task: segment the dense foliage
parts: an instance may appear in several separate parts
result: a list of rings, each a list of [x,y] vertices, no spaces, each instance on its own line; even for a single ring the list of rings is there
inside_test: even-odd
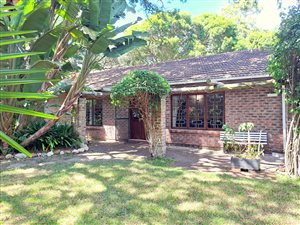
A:
[[[298,6],[290,7],[288,14],[283,15],[279,31],[277,34],[277,41],[273,49],[273,53],[269,63],[269,70],[276,82],[275,85],[278,91],[284,93],[290,110],[288,131],[285,149],[285,167],[288,174],[296,176],[300,176],[300,167],[299,163],[300,151],[300,1],[298,1]]]
[[[288,14],[284,16],[281,24],[280,29],[276,36],[277,40],[273,49],[273,53],[269,65],[269,71],[277,82],[276,87],[280,92],[282,85],[286,85],[287,89],[287,95],[289,103],[295,106],[292,111],[296,113],[300,113],[300,72],[299,74],[300,65],[300,6],[291,8]]]
[[[31,143],[28,147],[28,149],[35,150],[43,151],[48,152],[46,151],[51,151],[58,147],[69,148],[76,148],[80,146],[81,140],[78,134],[74,129],[72,125],[64,124],[57,124],[50,128],[50,129],[47,133],[43,135],[38,139]],[[25,128],[20,131],[16,131],[14,134],[15,141],[21,142],[28,138],[29,136],[33,134],[47,123],[44,121],[36,121],[31,123]]]
[[[37,111],[42,111],[45,106],[46,101],[37,101],[32,93],[29,100],[23,101],[22,97],[26,97],[26,91],[38,92],[39,98],[54,97],[50,95],[42,95],[41,93],[46,91],[61,78],[72,76],[72,86],[58,111],[50,116],[55,120],[49,120],[42,128],[22,142],[22,146],[26,146],[48,131],[59,119],[62,115],[71,110],[79,97],[89,72],[105,58],[116,58],[137,47],[145,45],[146,41],[140,38],[138,33],[124,36],[122,32],[136,22],[134,21],[119,27],[112,26],[118,19],[123,18],[128,10],[133,10],[137,2],[141,3],[147,11],[155,10],[159,7],[146,0],[132,1],[119,0],[103,1],[99,0],[81,1],[53,1],[48,0],[44,1],[17,1],[17,6],[13,6],[14,2],[9,2],[12,6],[1,14],[0,26],[2,30],[18,33],[11,37],[13,44],[11,48],[0,48],[5,54],[1,56],[3,60],[9,59],[7,64],[1,63],[1,70],[7,67],[11,69],[23,69],[20,71],[16,71],[13,78],[8,72],[3,74],[7,82],[0,82],[3,89],[18,92],[18,99],[8,100],[6,105],[13,107],[19,105],[31,109],[31,113]],[[7,141],[14,130],[23,130],[31,119],[26,116],[17,116],[12,109],[8,109],[0,114],[1,124],[1,139]],[[40,69],[30,74],[34,81],[28,79],[28,73],[23,72],[25,68]],[[18,60],[12,61],[11,49],[19,51]],[[8,82],[11,77],[16,85],[12,87]],[[7,15],[10,17],[2,19],[3,15]],[[50,79],[58,79],[54,81],[49,82]],[[5,97],[3,92],[0,97]],[[2,40],[1,45],[6,42]],[[16,78],[21,79],[20,83]],[[2,112],[5,107],[1,107]],[[30,52],[25,54],[26,50]]]
[[[134,71],[128,73],[123,79],[112,88],[111,93],[111,97],[113,105],[126,105],[130,107],[138,109],[139,111],[140,118],[143,122],[145,130],[147,140],[149,144],[149,149],[151,156],[156,157],[161,157],[165,155],[165,144],[162,138],[161,115],[161,101],[163,97],[167,95],[170,91],[170,87],[167,81],[157,73],[150,71]]]
[[[245,143],[241,143],[241,140],[237,141],[236,134],[236,133],[233,128],[228,125],[229,124],[224,124],[222,128],[224,129],[224,146],[227,152],[233,153],[236,157],[248,159],[259,159],[261,155],[263,155],[264,152],[262,143],[251,143],[251,140],[250,133],[254,127],[254,124],[250,122],[245,122],[247,123],[243,123],[239,124],[238,128],[238,132],[243,132],[248,133],[246,139]]]
[[[226,52],[232,51],[253,49],[262,48],[270,48],[274,40],[274,32],[262,30],[256,27],[252,17],[259,13],[259,8],[256,0],[251,0],[235,1],[227,7],[223,9],[221,14],[205,13],[195,17],[191,17],[190,13],[184,12],[162,12],[149,16],[149,18],[135,25],[127,31],[129,35],[132,29],[149,33],[147,40],[147,46],[136,49],[120,58],[112,63],[108,63],[107,67],[113,67],[119,65],[132,65],[149,64],[171,60],[181,59],[189,57]]]
[[[170,87],[167,81],[157,73],[150,71],[132,71],[127,74],[121,81],[112,87],[111,94],[112,103],[115,105],[127,104],[129,99],[137,97],[141,93],[145,93],[154,97],[162,97],[167,95],[170,91]]]
[[[14,16],[21,13],[18,7],[12,6],[0,7],[0,28],[1,32],[0,39],[0,64],[1,68],[0,97],[0,148],[4,142],[5,143],[30,157],[32,156],[28,151],[12,139],[10,137],[15,127],[15,118],[17,118],[15,114],[20,114],[29,116],[33,116],[51,119],[56,119],[57,117],[45,113],[27,109],[23,106],[32,99],[47,99],[55,96],[48,93],[36,93],[34,90],[26,88],[28,86],[37,85],[43,82],[51,80],[44,79],[45,73],[50,69],[42,65],[38,67],[33,66],[29,68],[28,63],[32,57],[36,57],[43,54],[42,50],[32,49],[29,51],[25,48],[31,40],[33,36],[37,35],[37,31],[25,29],[14,29],[13,26],[14,22],[19,21]],[[39,73],[42,74],[43,78],[37,79],[33,76]]]

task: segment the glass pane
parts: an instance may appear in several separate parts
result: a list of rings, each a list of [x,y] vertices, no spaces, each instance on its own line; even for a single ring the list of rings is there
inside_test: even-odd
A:
[[[186,96],[182,95],[178,96],[172,96],[172,126],[175,127],[186,127]]]
[[[208,110],[207,121],[207,127],[210,128],[222,128],[222,127],[224,123],[224,94],[222,93],[216,93],[212,94],[208,94],[207,97]]]
[[[87,100],[86,103],[86,124],[87,126],[92,125],[92,100]]]
[[[190,95],[189,98],[189,126],[192,128],[204,128],[204,112],[205,104],[204,95]]]
[[[102,126],[102,101],[100,100],[94,100],[94,114],[95,112],[94,119],[94,125],[97,126]]]

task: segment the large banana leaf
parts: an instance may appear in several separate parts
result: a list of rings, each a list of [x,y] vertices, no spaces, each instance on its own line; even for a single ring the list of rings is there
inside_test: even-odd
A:
[[[135,48],[143,46],[147,44],[148,43],[144,40],[139,38],[133,38],[135,39],[130,39],[122,44],[120,45],[115,45],[117,46],[105,52],[105,56],[108,57],[112,58],[116,58],[134,49]]]
[[[23,147],[16,142],[7,135],[4,132],[0,131],[0,139],[5,142],[12,147],[22,153],[28,156],[28,157],[32,157],[32,154],[29,152]]]
[[[22,52],[20,53],[8,53],[0,54],[0,61],[5,60],[19,58],[30,56],[44,54],[44,52],[28,52],[24,53]]]
[[[16,11],[11,11],[7,12],[0,12],[0,19],[2,17],[13,16],[18,14],[20,12]]]
[[[100,9],[98,21],[100,22],[100,29],[106,28],[107,24],[110,24],[111,16],[112,4],[112,0],[99,0],[100,2]]]
[[[0,32],[0,38],[8,38],[6,39],[2,39],[0,46],[9,45],[24,42],[31,40],[27,38],[22,38],[22,36],[32,36],[36,31],[32,29],[41,30],[47,23],[48,11],[46,6],[47,2],[40,2],[42,6],[28,14],[24,22],[21,30],[8,31]],[[26,109],[0,103],[0,112],[3,113],[21,114],[51,119],[57,119],[56,116],[32,110]],[[57,96],[46,93],[24,92],[12,92],[0,91],[0,98],[5,100],[6,99],[15,98],[44,99],[52,98]],[[1,70],[0,75],[2,76],[25,75],[33,75],[39,73],[44,73],[51,68],[48,63],[38,63],[43,65],[47,64],[48,68],[38,66],[32,69],[7,69]],[[0,60],[7,60],[11,59],[15,61],[15,59],[38,55],[45,53],[40,51],[36,52],[25,52],[19,51],[23,48],[14,48],[20,52],[9,52],[0,54]],[[2,79],[0,82],[0,86],[6,87],[11,85],[30,84],[40,82],[49,81],[44,79],[23,78],[17,79]],[[0,139],[4,141],[17,150],[31,157],[30,153],[0,130]],[[0,16],[12,16],[16,11],[7,13],[8,7],[0,7]],[[13,16],[10,20],[14,21]],[[10,48],[7,48],[8,51]]]
[[[49,26],[49,8],[50,4],[46,4],[46,5],[38,7],[32,11],[32,12],[27,15],[23,24],[20,29],[21,30],[30,30],[34,29],[35,30],[42,31],[44,28]],[[42,2],[39,4],[44,4],[44,2]]]
[[[18,9],[18,6],[3,6],[5,7],[0,7],[0,10],[1,12],[10,10],[14,10]]]
[[[27,42],[33,39],[31,38],[21,38],[19,39],[1,39],[0,42],[0,46],[8,45],[13,44],[24,42]]]
[[[31,51],[37,51],[48,52],[57,41],[59,36],[59,32],[61,31],[61,27],[60,27],[53,29],[47,32],[37,39],[34,43],[31,48]]]
[[[22,35],[35,33],[38,31],[34,30],[28,30],[26,31],[10,31],[0,32],[0,38],[6,37],[10,37],[18,35]]]
[[[37,99],[45,99],[57,97],[54,95],[46,93],[42,93],[26,92],[12,92],[0,91],[0,98],[20,98]]]
[[[56,116],[32,110],[21,108],[11,106],[2,104],[0,104],[0,112],[6,112],[20,114],[28,115],[38,117],[49,119],[57,119],[57,117]]]
[[[70,46],[69,46],[65,54],[64,53],[64,58],[67,59],[72,57],[77,53],[80,48],[80,46],[78,45],[72,45]]]
[[[59,66],[54,62],[46,60],[41,60],[36,62],[32,65],[30,70],[35,69],[45,69],[50,70],[55,68],[59,68]],[[26,92],[36,92],[40,89],[41,85],[36,83],[36,84],[25,85],[23,88],[23,91]],[[42,80],[45,79],[45,73],[43,72],[39,72],[41,73],[35,73],[31,75],[30,74],[30,79]],[[56,80],[51,80],[54,81]]]
[[[60,9],[55,10],[57,11],[55,12],[62,17],[64,19],[70,22],[74,23],[79,14],[80,10],[78,2],[71,0],[59,0],[59,3],[64,7]]]
[[[47,79],[34,79],[28,78],[25,78],[21,79],[9,79],[1,80],[0,85],[1,86],[11,86],[23,84],[31,84],[47,82],[51,81]],[[59,81],[57,80],[50,80],[53,82],[54,81]]]
[[[0,76],[7,76],[16,75],[31,74],[40,73],[44,73],[49,70],[47,69],[1,69],[0,74]],[[2,83],[2,80],[1,81]]]
[[[112,41],[108,38],[112,36],[112,33],[110,32],[112,29],[112,27],[109,27],[108,25],[108,27],[101,30],[100,35],[95,42],[91,45],[90,50],[93,54],[98,54],[102,53],[106,51],[108,47],[111,42]]]

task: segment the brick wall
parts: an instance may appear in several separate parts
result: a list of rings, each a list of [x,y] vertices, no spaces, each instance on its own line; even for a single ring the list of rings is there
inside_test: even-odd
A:
[[[76,129],[80,136],[86,141],[86,99],[84,98],[79,98],[78,103],[76,123]]]
[[[124,106],[122,107],[116,107],[115,115],[116,119],[115,123],[116,127],[116,140],[128,140],[129,138],[129,116],[128,107]]]
[[[232,127],[236,129],[241,122],[251,122],[255,124],[254,131],[258,131],[262,130],[268,132],[268,138],[269,146],[270,150],[275,151],[282,151],[283,147],[282,122],[282,113],[281,96],[273,97],[266,96],[270,93],[274,93],[274,88],[255,88],[257,89],[238,90],[234,90],[226,92],[225,99],[225,115],[226,113],[225,122]]]
[[[115,109],[113,105],[110,102],[109,96],[100,96],[102,97],[98,97],[102,100],[102,122],[103,126],[87,126],[86,129],[87,137],[90,141],[92,139],[95,140],[115,140],[115,117],[114,119],[115,113]]]
[[[282,151],[282,123],[281,100],[281,96],[273,97],[268,97],[267,93],[275,93],[273,88],[264,87],[266,88],[245,89],[226,91],[225,94],[225,122],[237,130],[238,125],[243,122],[253,122],[255,125],[254,131],[262,130],[268,132],[269,149],[273,151]],[[171,98],[169,96],[166,103],[167,110],[166,115],[167,139],[167,143],[170,144],[193,145],[201,147],[216,148],[221,149],[222,145],[219,141],[219,137],[220,131],[206,130],[176,129],[171,129]]]

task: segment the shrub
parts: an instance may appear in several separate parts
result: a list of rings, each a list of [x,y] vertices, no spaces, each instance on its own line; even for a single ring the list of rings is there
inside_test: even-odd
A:
[[[64,124],[56,124],[45,134],[35,141],[28,146],[28,149],[35,150],[51,151],[58,147],[75,148],[79,147],[81,143],[81,140],[78,133],[74,129],[72,125]],[[20,131],[14,132],[14,138],[17,142],[21,142],[28,138],[29,136],[33,134],[47,123],[44,121],[36,121],[31,123],[25,128]]]
[[[251,159],[255,159],[260,157],[263,153],[264,152],[263,147],[263,145],[259,144],[261,143],[255,144],[250,143],[250,133],[254,127],[253,123],[247,122],[249,123],[241,123],[238,128],[239,133],[240,132],[246,132],[248,133],[248,137],[246,141],[248,143],[239,143],[236,141],[235,132],[233,128],[226,124],[222,125],[225,133],[224,143],[226,151],[231,152],[233,152],[236,157]]]

